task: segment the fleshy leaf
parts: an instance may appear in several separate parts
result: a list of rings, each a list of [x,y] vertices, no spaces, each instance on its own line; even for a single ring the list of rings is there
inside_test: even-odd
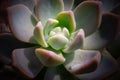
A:
[[[73,6],[74,2],[74,0],[63,0],[64,4],[64,10],[71,10]]]
[[[11,28],[11,29],[13,33],[16,37],[17,38],[22,41],[26,42],[30,42],[31,37],[33,36],[34,26],[36,25],[36,21],[37,21],[35,17],[33,16],[31,12],[26,6],[20,4],[18,5],[17,5],[10,7],[6,10],[8,10],[8,15],[9,21]]]
[[[86,74],[77,75],[77,77],[78,77],[83,80],[99,80],[97,79],[102,80],[106,77],[107,77],[113,73],[118,70],[118,66],[117,61],[108,53],[110,52],[105,51],[104,50],[102,54],[104,54],[100,57],[102,57],[100,63],[97,68],[96,71]]]
[[[43,27],[41,22],[38,22],[34,30],[34,36],[38,43],[43,47],[48,47],[47,43],[46,43],[43,31]]]
[[[63,51],[66,53],[68,53],[73,52],[73,51],[83,47],[84,37],[84,33],[83,29],[80,29],[76,34],[76,32],[72,34],[70,39],[68,43]]]
[[[63,32],[66,37],[69,38],[70,34],[67,28],[63,28]]]
[[[58,25],[59,21],[58,23],[58,20],[50,18],[47,20],[46,26],[45,24],[44,30],[45,38],[47,39],[51,30],[57,25]]]
[[[46,23],[48,18],[53,18],[54,19],[57,15],[57,14],[63,10],[63,1],[61,0],[38,0],[36,8],[36,13],[37,17],[39,17],[40,21],[42,22],[43,26],[45,26],[45,22]]]
[[[34,11],[35,1],[37,0],[11,0],[10,3],[10,5],[14,5],[23,4],[27,6],[33,13]]]
[[[66,27],[69,31],[70,33],[74,31],[76,29],[76,25],[73,12],[71,11],[63,11],[58,14],[56,19],[59,21],[59,26],[62,27]]]
[[[47,42],[48,42],[48,43],[52,48],[56,50],[60,50],[60,49],[64,48],[64,46],[68,43],[68,39],[63,35],[61,34],[57,34],[49,38]]]
[[[105,47],[106,44],[107,46],[107,43],[114,39],[115,35],[116,35],[117,31],[119,25],[117,24],[119,23],[118,16],[115,15],[110,13],[108,14],[109,13],[103,15],[103,16],[101,25],[98,31],[97,31],[91,35],[85,38],[84,43],[84,49],[101,49]]]
[[[40,48],[37,48],[35,51],[37,57],[41,62],[43,64],[46,66],[56,66],[62,64],[65,60],[65,59],[62,55],[61,53],[57,54],[55,52],[48,50]]]
[[[83,28],[85,32],[86,37],[87,36],[96,31],[98,28],[100,24],[101,20],[101,8],[100,10],[101,3],[96,1],[85,1],[79,5],[75,8],[74,12],[76,23],[76,28],[78,29]]]
[[[13,51],[13,56],[12,54],[13,62],[14,67],[15,67],[19,70],[25,75],[30,78],[34,78],[40,71],[43,67],[43,66],[37,58],[34,51],[35,51],[35,48],[33,47],[30,48],[16,49]]]
[[[75,51],[75,52],[68,55],[68,54],[65,55],[66,61],[64,64],[67,70],[71,72],[72,73],[77,74],[89,72],[94,71],[98,65],[99,61],[100,61],[101,55],[99,51],[87,50],[81,50],[79,49]]]

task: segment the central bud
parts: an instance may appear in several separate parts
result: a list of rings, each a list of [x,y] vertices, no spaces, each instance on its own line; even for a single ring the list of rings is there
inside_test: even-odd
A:
[[[59,50],[65,47],[66,44],[68,43],[69,31],[65,28],[62,29],[61,27],[58,27],[54,28],[51,32],[50,30],[48,41],[47,40],[48,43],[53,49],[58,50]]]

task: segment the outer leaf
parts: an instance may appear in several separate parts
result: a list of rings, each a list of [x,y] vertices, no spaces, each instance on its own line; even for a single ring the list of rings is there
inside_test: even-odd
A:
[[[71,11],[62,11],[64,12],[60,12],[57,16],[57,20],[59,21],[59,26],[62,27],[66,27],[69,31],[70,33],[74,31],[76,29],[76,25],[73,12]]]
[[[48,47],[48,46],[45,40],[43,29],[42,23],[40,22],[38,22],[34,30],[34,36],[37,42],[43,47]]]
[[[101,25],[98,31],[89,36],[85,38],[84,43],[84,49],[101,49],[109,42],[114,39],[115,36],[117,32],[119,21],[118,16],[115,15],[110,13],[106,13],[108,14],[104,14],[103,16]]]
[[[15,67],[19,70],[25,75],[30,78],[34,78],[40,71],[43,67],[43,66],[40,62],[35,55],[34,51],[36,50],[32,47],[31,48],[27,48],[19,49],[14,50],[13,53],[12,57],[13,59],[13,63],[14,67]]]
[[[38,16],[41,21],[44,27],[45,26],[45,22],[46,23],[48,18],[55,18],[59,12],[61,12],[63,9],[63,4],[62,0],[38,0],[36,8],[36,15]]]
[[[76,32],[72,34],[70,39],[68,43],[63,51],[66,53],[70,53],[78,49],[83,47],[84,39],[85,35],[84,37],[84,33],[83,29],[79,29],[81,30],[77,31],[77,34]]]
[[[37,57],[41,62],[43,64],[46,66],[50,67],[51,66],[57,66],[61,64],[65,61],[65,59],[62,55],[61,53],[57,54],[55,52],[48,50],[40,48],[37,48],[35,51]]]
[[[31,42],[30,39],[31,39],[33,35],[34,27],[36,24],[36,19],[35,18],[26,6],[19,4],[21,5],[16,5],[8,8],[7,11],[8,9],[8,15],[11,28],[12,31],[17,38],[22,41],[27,42]]]
[[[72,73],[77,74],[89,72],[94,71],[98,65],[98,64],[100,60],[101,56],[99,52],[100,51],[86,50],[81,50],[79,49],[75,51],[73,55],[73,53],[68,55],[67,54],[65,55],[66,59],[66,62],[64,64],[67,70],[71,72]]]
[[[97,30],[99,26],[101,21],[101,8],[100,10],[101,3],[100,2],[90,1],[85,1],[79,5],[75,8],[74,12],[76,23],[76,28],[78,29],[83,28],[85,32],[86,37],[87,36],[95,31],[96,31],[96,28]]]
[[[110,52],[104,51],[103,52],[103,53],[101,61],[96,71],[95,71],[91,73],[78,75],[76,76],[83,80],[99,80],[97,79],[101,80],[105,78],[106,77],[107,77],[113,73],[118,70],[118,65],[116,61],[109,53]]]
[[[68,10],[72,9],[74,2],[74,0],[63,0],[64,4],[64,10]]]

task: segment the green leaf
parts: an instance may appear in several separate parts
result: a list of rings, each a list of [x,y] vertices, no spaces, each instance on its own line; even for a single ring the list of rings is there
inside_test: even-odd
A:
[[[37,57],[41,62],[43,64],[46,66],[57,66],[61,64],[65,61],[65,59],[62,55],[61,53],[57,54],[55,52],[48,50],[40,48],[37,48],[35,51]]]
[[[43,66],[37,58],[34,51],[35,51],[35,48],[33,47],[29,48],[16,49],[14,50],[12,55],[13,61],[13,66],[15,67],[21,72],[25,75],[30,78],[32,78],[36,77],[39,72],[40,72],[43,67]]]
[[[70,37],[69,41],[65,47],[65,49],[63,49],[63,52],[68,53],[73,52],[75,50],[79,49],[83,47],[84,39],[84,33],[83,29],[80,29],[79,31],[72,33],[71,38]]]
[[[71,11],[63,11],[58,14],[56,19],[59,21],[59,26],[62,27],[66,27],[69,31],[70,33],[74,31],[76,29],[76,25],[73,12]]]
[[[109,76],[118,70],[118,66],[117,61],[108,53],[110,52],[104,51],[101,53],[104,54],[100,57],[102,57],[99,65],[96,70],[96,71],[86,74],[80,74],[76,76],[83,80],[99,80],[97,79],[102,80]]]
[[[97,31],[91,35],[85,38],[84,43],[84,49],[102,49],[103,48],[110,42],[115,38],[117,31],[117,30],[119,26],[118,24],[119,22],[118,16],[115,15],[111,13],[107,13],[105,14],[104,14],[102,18],[102,22],[100,27],[98,31]]]
[[[48,47],[47,42],[46,43],[43,31],[43,27],[41,22],[38,22],[34,30],[34,36],[38,43],[43,47]]]
[[[41,22],[42,22],[43,26],[45,26],[45,22],[46,23],[48,18],[54,18],[52,19],[56,18],[57,14],[63,10],[63,1],[61,0],[38,0],[37,4],[35,10],[36,8],[36,12],[37,18],[38,16]]]
[[[46,26],[45,24],[44,30],[45,38],[47,39],[49,36],[50,31],[55,27],[58,25],[59,21],[55,19],[49,18],[47,21]]]
[[[95,70],[97,67],[100,61],[101,55],[99,51],[89,50],[81,50],[79,49],[77,50],[73,53],[64,55],[66,59],[65,63],[64,64],[66,68],[66,69],[72,73],[76,74],[87,73]]]
[[[29,40],[31,39],[33,35],[34,27],[36,25],[36,21],[37,21],[35,17],[33,16],[31,12],[26,6],[20,4],[18,5],[17,5],[10,7],[7,9],[8,13],[8,15],[10,26],[11,29],[16,38],[24,42],[27,42],[34,43]]]
[[[65,11],[70,10],[71,10],[73,6],[74,2],[74,0],[63,0],[64,4],[64,10],[67,10]]]
[[[75,18],[76,22],[76,28],[79,29],[81,28],[84,29],[85,33],[86,37],[87,36],[96,31],[100,25],[101,19],[101,11],[100,6],[101,8],[101,3],[100,2],[92,1],[85,1],[83,2],[76,7],[74,11]]]

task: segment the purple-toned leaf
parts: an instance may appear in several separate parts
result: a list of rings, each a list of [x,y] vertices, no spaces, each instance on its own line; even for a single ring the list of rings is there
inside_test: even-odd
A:
[[[64,63],[65,59],[62,55],[61,53],[56,53],[52,51],[46,49],[38,48],[35,50],[35,53],[37,57],[41,62],[43,64],[46,66],[50,67],[54,67],[59,65],[63,63]]]
[[[118,16],[115,15],[111,13],[107,13],[105,14],[104,14],[102,18],[102,22],[100,27],[98,31],[97,31],[91,35],[85,38],[84,43],[84,49],[101,49],[105,47],[108,43],[109,42],[113,40],[115,38],[116,34],[118,31],[117,32],[119,25],[119,21]]]
[[[45,26],[45,22],[46,24],[48,18],[56,18],[57,14],[63,10],[63,1],[61,0],[38,0],[35,10],[36,10],[36,14],[38,18],[39,16],[40,21],[42,22],[43,26]]]
[[[31,12],[25,5],[20,4],[18,5],[17,5],[10,7],[7,9],[8,13],[9,23],[10,23],[10,27],[13,33],[16,37],[17,38],[22,41],[27,42],[29,42],[34,43],[30,41],[32,40],[31,39],[33,35],[34,27],[36,25],[36,21],[37,21],[35,17],[33,16]]]
[[[72,34],[70,39],[68,43],[63,51],[66,53],[70,53],[78,49],[83,47],[84,39],[85,38],[83,29],[78,30],[80,31],[75,32]]]
[[[76,7],[74,11],[75,18],[76,22],[76,28],[78,29],[83,28],[85,32],[86,37],[87,36],[96,31],[100,25],[101,19],[101,10],[100,6],[101,8],[101,3],[100,2],[92,1],[85,1],[83,2]]]
[[[113,73],[118,70],[118,65],[116,61],[109,53],[110,52],[104,51],[103,50],[101,61],[96,70],[96,71],[86,74],[77,75],[77,77],[78,77],[83,80],[99,80],[97,79],[101,80],[104,79],[104,78],[109,76]]]
[[[98,66],[101,56],[100,52],[99,51],[89,50],[81,50],[79,49],[74,52],[75,53],[67,54],[65,55],[66,61],[64,64],[67,70],[71,72],[71,73],[78,74],[90,72],[95,70]]]
[[[43,66],[37,58],[35,54],[35,48],[33,47],[29,48],[16,49],[14,50],[12,55],[13,61],[13,66],[16,68],[25,75],[30,78],[34,78],[41,70],[43,67]]]

